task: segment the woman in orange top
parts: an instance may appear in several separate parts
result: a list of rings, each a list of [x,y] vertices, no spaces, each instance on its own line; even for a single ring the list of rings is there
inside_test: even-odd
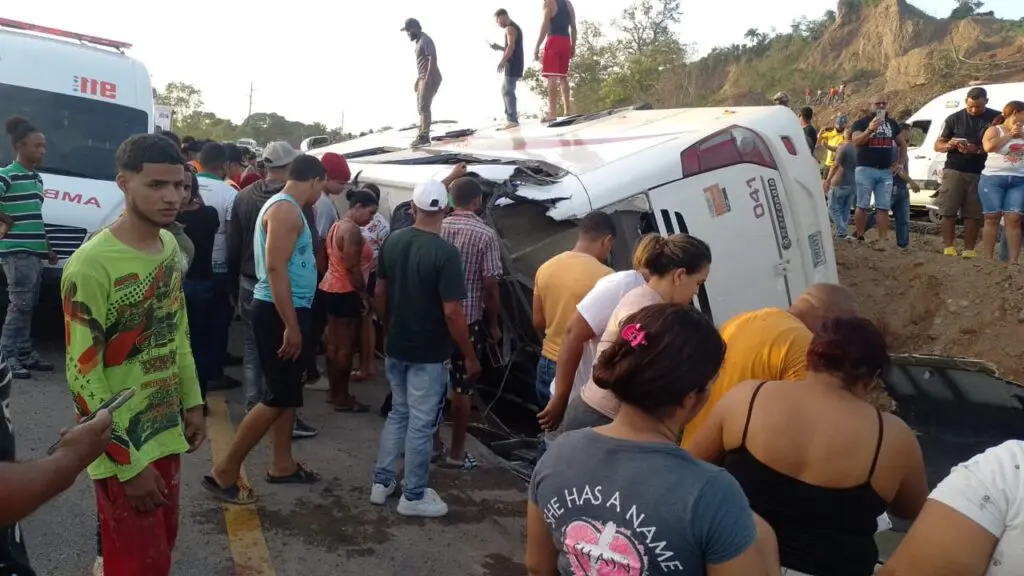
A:
[[[377,212],[379,201],[372,193],[360,190],[351,194],[349,211],[329,231],[326,244],[327,270],[319,285],[320,297],[328,314],[326,355],[329,384],[328,400],[337,412],[367,412],[369,407],[358,402],[349,390],[354,355],[359,343],[363,316],[371,312],[371,306],[366,286],[373,257],[372,247],[365,241],[360,228],[370,223]]]

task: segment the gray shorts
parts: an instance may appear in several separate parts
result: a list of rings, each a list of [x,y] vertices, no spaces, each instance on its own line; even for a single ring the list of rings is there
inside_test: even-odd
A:
[[[569,431],[602,426],[611,423],[612,419],[589,405],[580,397],[576,397],[569,403],[559,432],[564,433]]]

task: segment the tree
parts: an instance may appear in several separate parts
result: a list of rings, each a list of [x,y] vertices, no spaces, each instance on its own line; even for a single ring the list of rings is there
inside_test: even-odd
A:
[[[984,4],[981,0],[955,0],[957,5],[952,11],[949,18],[955,20],[960,20],[968,18],[977,14]]]
[[[625,36],[622,45],[629,55],[643,54],[657,48],[672,44],[678,44],[678,39],[671,26],[679,24],[682,13],[679,0],[639,0],[622,11],[621,17],[614,24]]]
[[[157,104],[168,106],[172,109],[172,119],[183,120],[194,113],[202,110],[204,104],[201,91],[197,88],[184,82],[169,82],[162,92],[157,92],[156,99]]]
[[[228,119],[221,118],[211,112],[203,110],[202,91],[196,87],[184,82],[170,82],[162,92],[156,91],[156,100],[158,104],[169,106],[173,109],[173,129],[181,136],[190,135],[200,139],[209,139],[225,142],[232,142],[242,138],[251,138],[262,144],[277,140],[284,140],[297,147],[303,139],[313,136],[328,135],[335,141],[342,141],[356,137],[350,133],[343,134],[339,129],[328,129],[325,124],[318,122],[307,124],[289,120],[275,113],[253,113],[240,124],[236,124]]]

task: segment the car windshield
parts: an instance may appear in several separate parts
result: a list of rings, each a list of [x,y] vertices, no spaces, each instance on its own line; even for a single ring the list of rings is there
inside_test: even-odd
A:
[[[45,134],[47,142],[47,154],[40,172],[110,181],[115,179],[114,155],[118,146],[131,135],[149,131],[149,117],[145,111],[85,97],[62,94],[0,83],[0,120],[16,115],[27,118]],[[0,144],[0,167],[13,161],[14,153],[7,141]]]

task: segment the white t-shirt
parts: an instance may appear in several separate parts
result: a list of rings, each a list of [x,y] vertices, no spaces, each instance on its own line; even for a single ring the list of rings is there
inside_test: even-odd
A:
[[[198,178],[200,195],[205,205],[215,208],[219,217],[219,227],[215,235],[212,254],[212,261],[215,272],[227,272],[226,263],[227,259],[226,246],[227,223],[231,220],[232,207],[237,193],[230,185],[216,177],[200,174]]]
[[[645,284],[645,278],[636,270],[628,270],[614,273],[601,278],[590,291],[577,305],[577,311],[590,326],[596,336],[587,343],[584,349],[579,366],[576,372],[570,399],[574,399],[590,379],[593,366],[596,360],[598,344],[614,311],[624,296],[635,288]],[[555,383],[553,380],[550,387],[552,396],[555,391]]]
[[[313,207],[317,231],[321,239],[326,239],[332,225],[340,219],[338,211],[330,197],[326,194],[321,194],[320,198],[316,201]]]
[[[1024,441],[1011,440],[988,450],[953,468],[950,474],[934,489],[929,498],[945,504],[966,516],[999,539],[985,576],[1019,576],[1024,565],[1024,454]]]

